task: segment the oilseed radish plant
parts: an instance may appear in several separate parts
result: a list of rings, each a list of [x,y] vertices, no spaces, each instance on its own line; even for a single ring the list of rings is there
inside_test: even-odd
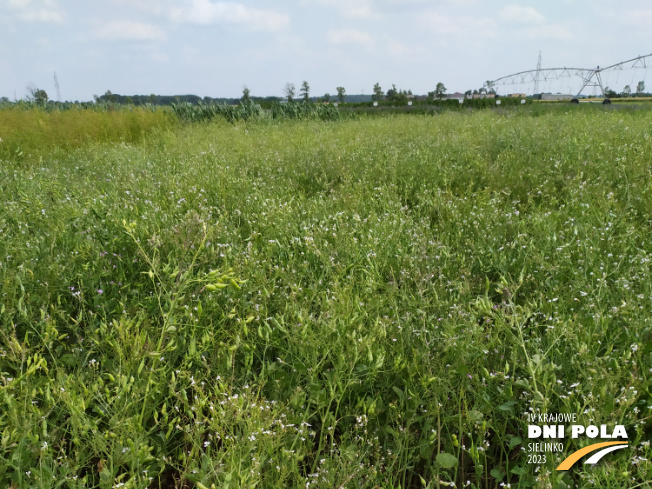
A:
[[[651,111],[579,107],[530,110],[525,109],[337,119],[212,118],[200,124],[162,124],[132,140],[85,140],[71,146],[41,139],[22,155],[0,151],[0,483],[4,487],[63,488],[170,487],[229,488],[647,487],[650,476],[652,334],[650,330],[652,229]],[[528,462],[528,413],[574,413],[583,425],[625,425],[629,444],[591,468],[579,464],[565,473],[556,470],[566,453],[548,453],[545,463]],[[582,447],[574,440],[564,440],[571,451]]]

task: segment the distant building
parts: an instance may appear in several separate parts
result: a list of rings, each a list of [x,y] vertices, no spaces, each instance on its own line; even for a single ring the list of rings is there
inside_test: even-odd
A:
[[[542,93],[541,96],[541,100],[547,101],[566,100],[570,100],[576,97],[572,96],[574,95],[566,94],[560,94]]]
[[[509,94],[508,97],[513,98],[526,98],[527,96],[526,94],[522,93],[515,93],[513,94]]]
[[[464,93],[456,92],[452,94],[446,94],[444,97],[444,99],[448,99],[463,100],[465,99],[465,95]]]
[[[473,94],[472,97],[474,99],[481,99],[488,98],[492,99],[496,97],[496,95],[492,93],[481,93],[477,94]]]

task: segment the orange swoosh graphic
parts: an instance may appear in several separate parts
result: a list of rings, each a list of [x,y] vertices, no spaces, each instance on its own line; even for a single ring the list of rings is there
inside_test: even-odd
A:
[[[558,466],[556,470],[560,471],[564,471],[568,470],[582,457],[587,454],[602,448],[615,445],[627,445],[627,442],[604,442],[590,445],[579,450],[575,452],[568,457]]]

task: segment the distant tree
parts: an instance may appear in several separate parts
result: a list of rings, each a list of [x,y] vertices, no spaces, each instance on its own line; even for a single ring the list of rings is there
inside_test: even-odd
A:
[[[379,83],[375,83],[373,90],[372,101],[378,101],[382,100],[384,96],[383,91]]]
[[[607,98],[616,98],[618,97],[618,93],[614,91],[614,90],[607,86],[605,87],[604,88],[604,96]]]
[[[344,87],[340,86],[336,88],[337,92],[338,101],[341,103],[344,103],[346,94],[346,91]]]
[[[385,99],[395,104],[402,105],[407,104],[410,92],[409,93],[403,90],[400,90],[396,88],[395,84],[393,84],[391,89],[387,91]]]
[[[104,95],[105,100],[112,103],[115,103],[116,101],[117,100],[115,95],[109,90],[107,90]]]
[[[392,84],[392,88],[391,88],[387,91],[385,96],[386,100],[391,101],[395,100],[397,97],[399,92],[395,85],[396,84]]]
[[[473,91],[471,90],[467,90],[465,93],[465,98],[471,98]]]
[[[329,103],[331,100],[331,95],[329,93],[325,93],[322,99],[324,102]]]
[[[636,94],[639,96],[643,95],[645,92],[645,85],[644,81],[639,81],[637,85]]]
[[[34,100],[34,96],[35,92],[39,89],[32,83],[29,83],[26,87],[27,94],[26,96],[27,100],[32,101]]]
[[[133,105],[133,100],[131,96],[127,96],[125,99],[126,104],[131,105]]]
[[[428,95],[428,99],[430,100],[434,100],[435,96],[435,91],[430,91],[426,94]]]
[[[304,102],[308,102],[309,101],[309,97],[310,87],[308,82],[307,81],[303,81],[300,89],[300,93]]]
[[[447,88],[445,86],[442,82],[438,82],[435,89],[435,94],[437,98],[441,100],[443,98],[446,93]]]
[[[293,101],[296,94],[296,88],[294,84],[290,82],[287,82],[284,88],[284,95],[288,102],[292,102]]]
[[[27,99],[41,104],[45,104],[48,100],[48,96],[45,90],[37,88],[34,84],[30,83],[26,88],[28,94]]]
[[[246,85],[244,85],[241,100],[243,102],[249,102],[251,99],[250,95],[250,91]]]
[[[34,94],[34,99],[37,103],[42,104],[43,104],[47,103],[48,99],[48,95],[45,90],[41,89],[38,89]]]
[[[625,97],[630,97],[632,92],[631,89],[630,85],[626,85],[623,89],[622,96]]]

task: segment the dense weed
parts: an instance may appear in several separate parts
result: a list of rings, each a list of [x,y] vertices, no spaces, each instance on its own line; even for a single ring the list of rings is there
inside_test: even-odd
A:
[[[56,150],[68,150],[93,142],[116,142],[135,143],[141,141],[146,135],[154,130],[168,129],[176,125],[176,117],[169,111],[147,107],[120,106],[99,107],[92,105],[71,105],[60,110],[47,107],[37,107],[21,104],[15,104],[10,106],[0,107],[0,157],[13,160],[38,156],[46,157]]]
[[[269,124],[216,123],[178,127],[135,144],[93,144],[39,159],[3,155],[0,170],[0,485],[18,487],[236,487],[477,487],[643,487],[650,478],[651,260],[650,112],[608,112],[590,109],[550,113],[492,112]],[[567,474],[554,471],[563,454],[539,467],[526,464],[526,413],[536,410],[578,414],[581,423],[626,425],[631,446],[589,470],[579,466]]]

